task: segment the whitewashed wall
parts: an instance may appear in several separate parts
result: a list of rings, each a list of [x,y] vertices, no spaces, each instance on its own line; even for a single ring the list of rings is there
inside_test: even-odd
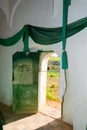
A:
[[[86,80],[87,74],[87,57],[86,59],[87,51],[87,29],[84,29],[84,30],[72,37],[68,38],[67,43],[67,47],[69,63],[69,68],[67,71],[67,89],[64,100],[63,111],[64,116],[63,114],[64,121],[69,122],[67,123],[73,124],[74,128],[74,130],[85,130],[85,129],[87,122],[87,105],[86,101],[87,97],[87,78]],[[12,0],[9,0],[8,3],[4,2],[1,0],[0,1],[4,7],[0,6],[1,10],[0,8],[0,37],[6,37],[11,36],[21,29],[25,24],[30,24],[38,26],[47,27],[52,27],[61,26],[62,24],[62,4],[61,0],[54,0],[55,2],[54,6],[55,8],[53,11],[52,3],[48,0],[21,0],[12,2]],[[20,41],[17,45],[8,48],[0,46],[0,101],[3,101],[3,103],[10,105],[12,104],[12,54],[16,51],[22,50],[23,49],[23,45],[21,41],[20,39]],[[87,17],[87,0],[73,0],[71,1],[71,5],[69,8],[69,23],[73,21],[77,20],[80,18]],[[44,46],[38,45],[34,43],[30,39],[30,47],[31,51],[38,50],[36,49],[50,50],[54,50],[57,54],[61,53],[61,47],[60,43],[56,45],[50,46]],[[5,7],[4,11],[2,11],[3,9]],[[3,13],[6,12],[5,14]],[[58,50],[56,49],[59,48]]]
[[[87,38],[86,33],[87,35],[87,29],[84,30],[71,38],[68,39],[67,49],[68,51],[69,65],[69,69],[67,71],[68,88],[66,93],[65,95],[64,110],[64,120],[66,121],[74,124],[74,130],[86,130],[87,118],[87,111],[86,113],[87,107],[86,101],[87,99],[87,93],[86,95],[87,89]],[[73,116],[73,121],[72,119]],[[73,106],[73,110],[72,108]],[[71,112],[72,111],[74,112]]]

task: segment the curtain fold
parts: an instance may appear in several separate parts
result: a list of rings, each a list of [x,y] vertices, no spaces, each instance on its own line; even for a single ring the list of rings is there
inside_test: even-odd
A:
[[[24,37],[26,31],[28,28],[28,34],[26,38],[29,37],[31,37],[36,43],[44,45],[48,45],[55,44],[61,41],[62,41],[62,27],[52,28],[34,27],[36,26],[25,25],[22,29],[13,36],[12,36],[8,38],[2,39],[4,38],[0,38],[0,45],[7,46],[11,46],[15,44],[23,37]],[[82,30],[87,27],[87,17],[83,18],[67,25],[67,33],[66,38],[70,37],[74,35]]]
[[[62,56],[63,54],[62,59],[62,67],[63,69],[67,69],[68,68],[67,55],[65,48],[66,48],[66,38],[71,37],[73,35],[74,35],[82,30],[86,27],[87,27],[87,17],[83,18],[72,23],[69,24],[65,24],[64,22],[65,29],[63,31],[63,27],[53,28],[48,28],[38,27],[27,25],[26,25],[18,32],[13,36],[5,39],[1,38],[0,39],[0,45],[6,46],[10,46],[15,45],[22,37],[24,45],[23,51],[25,52],[29,52],[29,37],[31,37],[34,41],[35,42],[42,45],[50,45],[55,44],[61,41],[62,41],[62,51],[63,49]],[[65,31],[64,33],[62,32]]]
[[[33,40],[37,43],[44,45],[48,45],[55,44],[61,41],[62,41],[62,27],[54,28],[44,28],[40,27],[30,26],[30,35]],[[67,25],[67,31],[66,38],[70,37],[75,34],[79,32],[85,28],[86,26],[87,28],[87,17],[86,17],[82,19],[81,19]]]
[[[28,52],[29,50],[29,38],[28,40],[29,35],[28,26],[25,26],[25,31],[23,37],[24,49],[23,50],[24,52]]]
[[[67,69],[68,67],[67,53],[66,50],[66,44],[67,32],[67,28],[68,14],[68,8],[70,4],[70,0],[63,0],[63,23],[62,27],[63,25],[62,30],[62,67],[63,69]]]
[[[0,38],[0,45],[6,46],[10,46],[14,45],[23,37],[24,33],[26,30],[25,25],[20,31],[15,34],[15,35],[8,38],[2,39],[4,38]]]

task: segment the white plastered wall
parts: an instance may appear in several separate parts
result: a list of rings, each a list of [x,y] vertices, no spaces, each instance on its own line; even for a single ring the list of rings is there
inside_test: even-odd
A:
[[[67,71],[67,88],[68,88],[65,95],[63,108],[64,116],[64,121],[69,122],[72,124],[74,124],[74,130],[86,130],[87,118],[87,106],[86,102],[87,98],[87,66],[87,39],[86,35],[87,33],[87,29],[84,29],[83,31],[77,34],[71,38],[68,39],[67,50],[68,50],[69,68]],[[73,110],[72,108],[73,106]],[[72,119],[73,117],[73,121]],[[72,111],[74,112],[71,112]]]

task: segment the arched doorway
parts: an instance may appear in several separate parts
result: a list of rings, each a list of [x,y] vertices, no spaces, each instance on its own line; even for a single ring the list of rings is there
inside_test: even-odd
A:
[[[57,65],[59,66],[60,68],[60,64],[58,65],[58,64],[55,59],[57,59],[58,61],[58,59],[57,55],[53,52],[43,52],[40,58],[39,72],[39,76],[38,80],[39,79],[38,98],[39,111],[44,112],[42,113],[48,114],[48,112],[53,116],[54,114],[55,117],[55,113],[57,115],[56,118],[59,117],[60,119],[61,115],[61,102],[59,102],[58,95],[58,90],[59,78],[58,74],[60,73],[60,70],[58,69]],[[49,73],[48,75],[49,71],[48,72],[49,66],[48,68],[49,64],[49,61],[50,57],[54,58],[54,64],[56,64],[56,65],[50,66],[53,67],[56,75],[56,78],[55,76],[51,77],[53,76],[51,75],[55,73],[50,74],[51,78],[50,76],[49,80],[54,80],[55,83],[56,81],[56,87],[55,84],[52,84],[52,81],[48,81]],[[47,89],[49,89],[49,87],[51,91],[57,91],[55,92],[56,93],[51,96],[55,99],[52,100],[50,100],[48,101],[46,97],[47,97]],[[49,85],[47,88],[48,83],[46,82],[50,82],[51,84],[50,88]],[[53,109],[53,115],[50,113],[50,109],[52,113],[52,107]],[[56,71],[59,71],[59,72],[56,73]],[[43,108],[44,105],[44,110],[42,110]],[[45,106],[47,106],[46,108],[45,110]],[[52,94],[54,92],[50,93]],[[55,90],[52,89],[54,88]]]

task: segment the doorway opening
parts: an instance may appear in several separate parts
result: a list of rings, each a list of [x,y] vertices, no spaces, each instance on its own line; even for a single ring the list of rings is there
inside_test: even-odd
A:
[[[58,94],[59,96],[59,86],[60,72],[60,57],[57,57],[59,56],[55,53],[53,54],[49,57],[47,68],[47,78],[46,93],[46,103],[50,106],[55,108],[59,110],[61,110],[61,99],[60,101]]]
[[[55,118],[61,118],[61,99],[60,101],[58,94],[59,96],[59,88],[60,72],[60,58],[57,54],[53,52],[51,52],[43,54],[43,56],[41,56],[42,63],[40,60],[41,64],[41,66],[40,79],[39,81],[40,85],[39,90],[40,88],[39,92],[41,93],[38,95],[41,95],[39,99],[39,102],[42,107],[41,107],[40,111],[47,115],[51,116]],[[44,104],[44,108],[43,106]]]

